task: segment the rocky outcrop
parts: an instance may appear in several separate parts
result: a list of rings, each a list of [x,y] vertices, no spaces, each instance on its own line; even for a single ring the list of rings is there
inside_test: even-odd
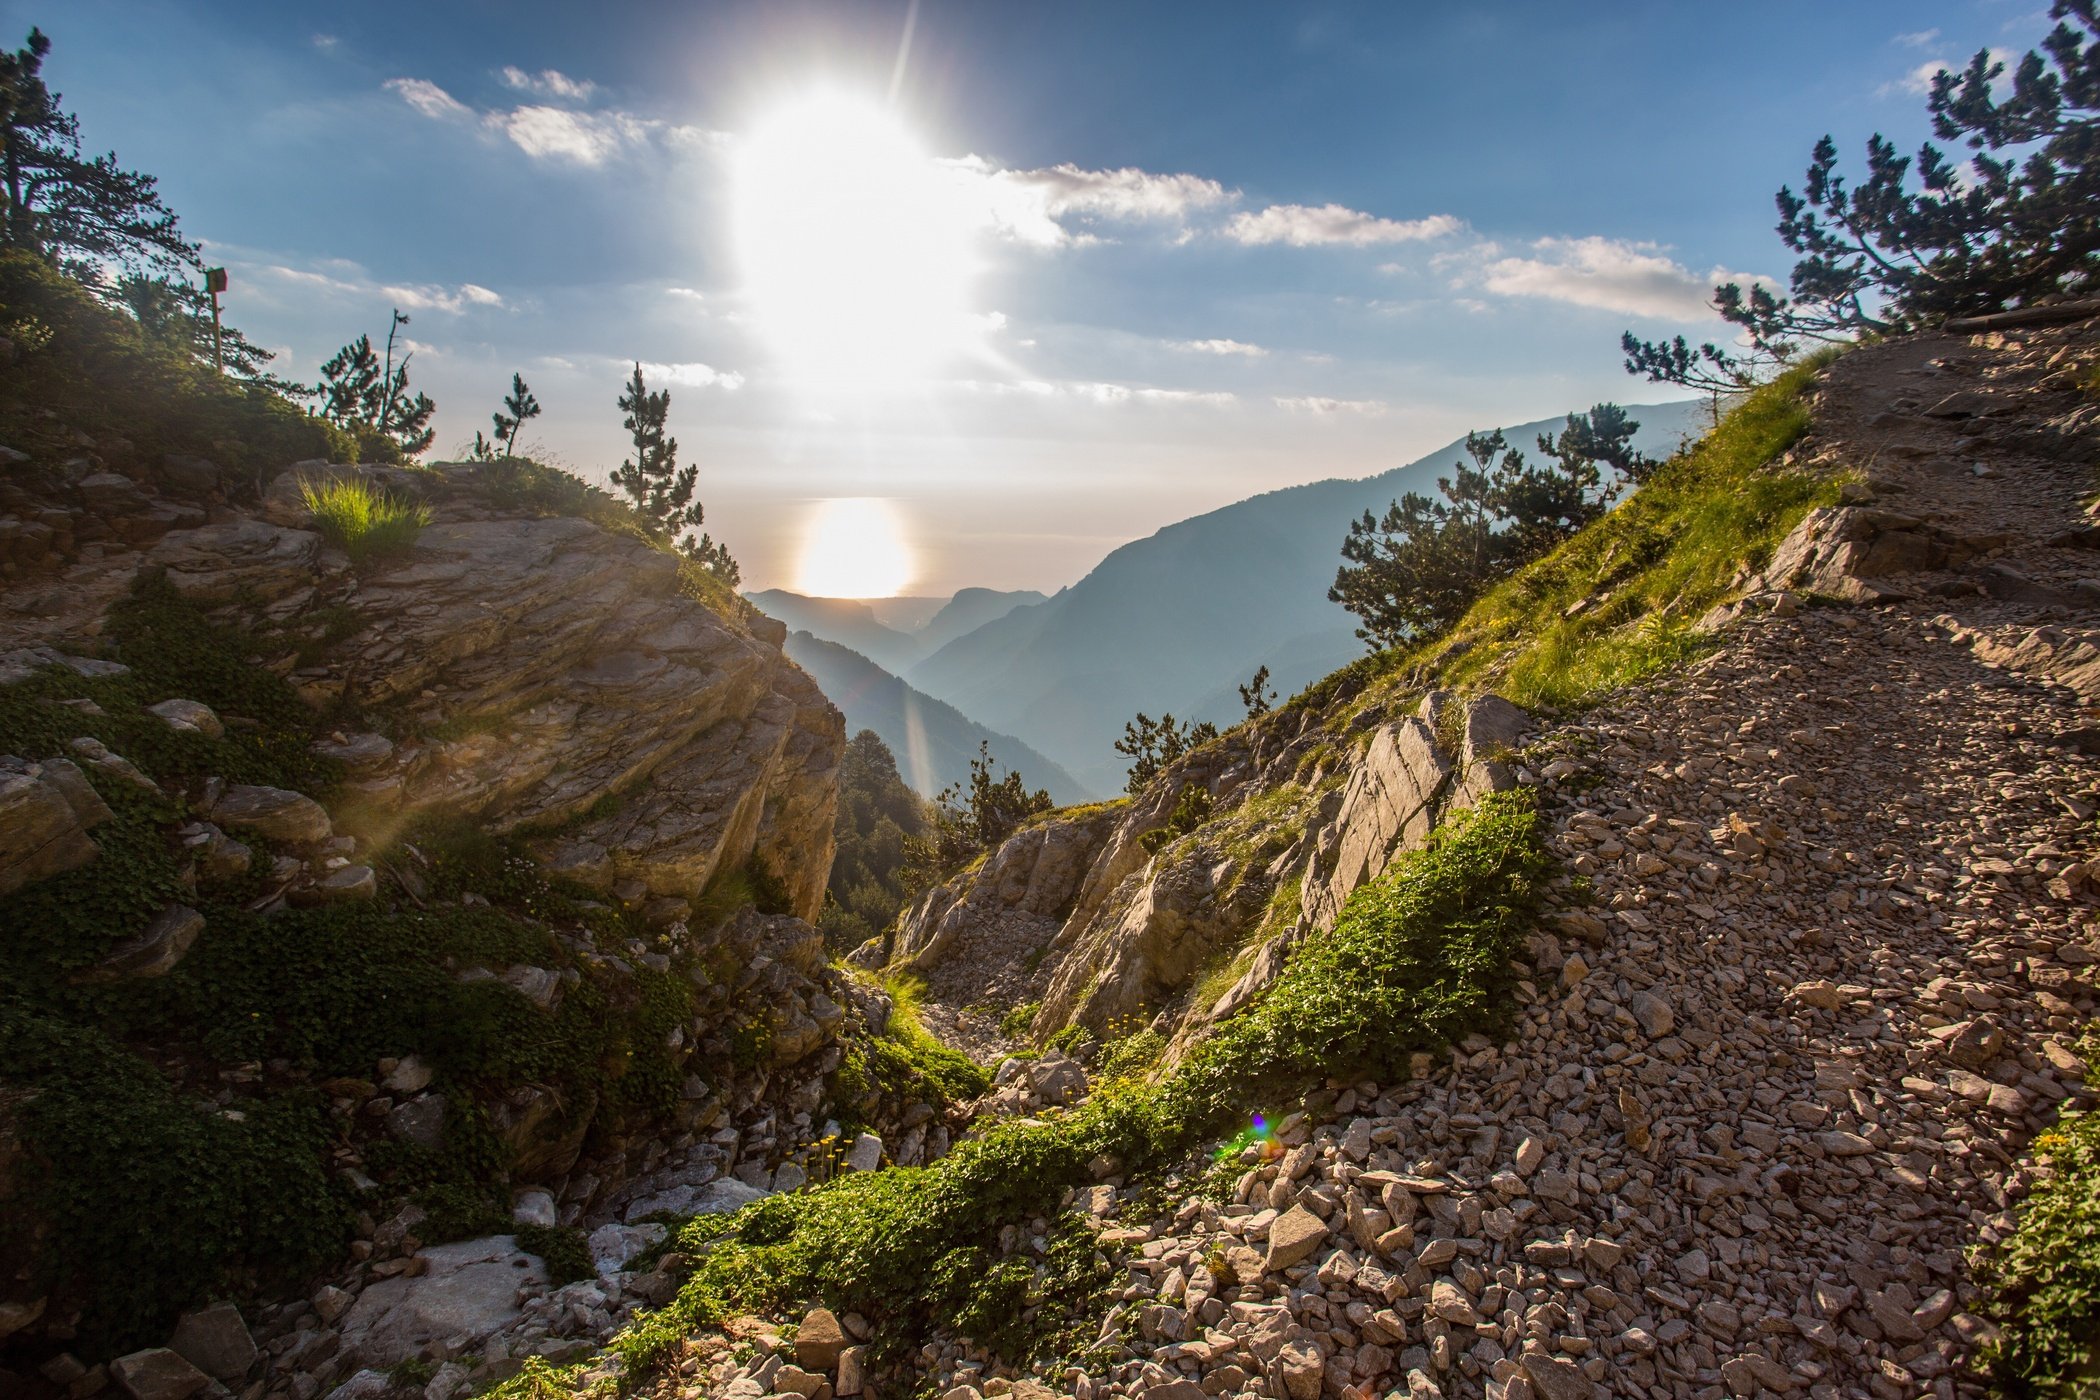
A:
[[[55,757],[32,763],[13,756],[0,756],[0,895],[10,894],[34,881],[78,867],[95,859],[99,852],[89,832],[113,814],[72,762]]]
[[[1801,590],[1856,603],[1885,601],[1910,595],[1902,585],[1890,581],[1899,576],[1954,569],[2007,543],[2004,535],[1969,535],[1915,515],[1870,506],[1850,505],[1812,509],[1778,547],[1760,582],[1765,591]]]
[[[1502,699],[1435,692],[1412,714],[1389,719],[1367,714],[1348,754],[1305,713],[1276,714],[1234,732],[1177,763],[1130,803],[1048,818],[1015,835],[973,869],[924,895],[903,917],[888,950],[890,961],[928,976],[934,998],[1040,1004],[1030,1032],[1038,1041],[1072,1023],[1101,1034],[1139,1018],[1166,1032],[1192,1029],[1240,1009],[1275,978],[1290,947],[1310,929],[1330,927],[1350,892],[1380,874],[1396,853],[1419,845],[1443,812],[1515,783],[1510,755],[1530,727],[1528,715]],[[1176,831],[1171,818],[1182,793],[1195,786],[1212,798],[1211,817],[1192,831]],[[1206,999],[1193,996],[1220,968],[1232,975]]]
[[[638,885],[651,896],[693,899],[719,874],[756,863],[781,888],[787,908],[814,919],[828,874],[843,719],[771,637],[696,602],[682,587],[678,557],[586,520],[510,504],[499,468],[449,463],[428,470],[303,463],[277,474],[253,510],[231,510],[118,539],[73,567],[67,604],[53,609],[18,589],[0,597],[0,633],[24,644],[92,643],[103,611],[143,570],[158,572],[181,595],[307,640],[289,677],[316,707],[352,704],[385,717],[387,733],[344,735],[333,747],[353,772],[335,818],[359,832],[392,831],[408,816],[443,812],[477,819],[500,831],[559,831],[538,844],[550,866],[608,892]],[[357,568],[318,534],[300,495],[304,481],[355,479],[428,506],[433,518],[407,555]],[[95,499],[120,516],[156,509],[172,486],[146,475],[120,492],[103,482]],[[256,794],[235,788],[216,817],[222,826],[292,821],[293,811],[247,814]],[[329,832],[310,814],[291,841],[323,840]]]
[[[346,694],[403,712],[405,724],[390,750],[364,761],[352,786],[368,824],[432,809],[482,817],[497,829],[562,827],[540,847],[550,865],[605,890],[635,880],[655,895],[694,898],[717,873],[757,860],[786,887],[790,908],[813,919],[828,871],[843,719],[778,649],[683,595],[677,558],[579,519],[499,516],[475,492],[472,468],[424,492],[438,514],[407,559],[333,584],[331,604],[352,611],[359,626],[291,679],[319,703]],[[297,520],[300,512],[274,483],[268,504],[276,520]]]
[[[417,1256],[424,1268],[417,1277],[396,1276],[371,1284],[358,1297],[341,1323],[342,1347],[352,1360],[370,1368],[385,1369],[418,1356],[429,1343],[457,1341],[467,1350],[522,1317],[518,1297],[521,1288],[547,1283],[542,1261],[517,1249],[513,1236],[497,1237],[423,1249]]]

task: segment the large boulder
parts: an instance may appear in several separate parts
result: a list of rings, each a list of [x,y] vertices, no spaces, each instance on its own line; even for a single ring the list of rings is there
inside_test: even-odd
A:
[[[81,982],[103,982],[161,977],[171,971],[189,951],[206,926],[204,916],[196,909],[176,903],[165,908],[140,933],[118,944],[101,962],[77,977]]]
[[[325,840],[332,834],[332,823],[326,810],[310,798],[286,789],[255,785],[235,785],[228,787],[211,807],[210,818],[219,825],[242,828],[268,840],[297,845],[311,845]]]
[[[427,1266],[422,1276],[383,1279],[368,1286],[341,1321],[342,1350],[353,1362],[384,1370],[416,1356],[432,1342],[453,1342],[472,1350],[491,1335],[521,1321],[520,1289],[544,1290],[548,1280],[542,1261],[518,1249],[513,1236],[503,1235],[423,1249],[417,1257]]]
[[[134,1400],[187,1400],[211,1384],[211,1378],[178,1353],[166,1348],[151,1348],[123,1356],[110,1363],[109,1372],[123,1392]]]
[[[270,603],[311,593],[321,538],[310,531],[284,529],[253,519],[238,519],[170,533],[161,538],[146,555],[147,566],[164,571],[167,582],[181,595],[206,603],[230,602],[245,596]]]
[[[186,1315],[179,1319],[168,1346],[205,1373],[221,1381],[230,1381],[245,1374],[257,1358],[258,1350],[238,1309],[232,1304],[222,1302]]]
[[[12,756],[0,756],[0,895],[10,894],[30,883],[83,865],[94,859],[100,851],[87,832],[113,815],[76,765],[61,758],[33,764]]]

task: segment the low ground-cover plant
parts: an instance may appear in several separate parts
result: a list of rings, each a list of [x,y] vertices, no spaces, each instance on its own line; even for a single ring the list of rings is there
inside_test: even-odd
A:
[[[1473,1030],[1492,1029],[1508,1009],[1509,961],[1530,926],[1545,868],[1540,818],[1528,793],[1492,795],[1355,893],[1332,932],[1312,936],[1266,997],[1221,1027],[1164,1076],[1125,1075],[1104,1081],[1080,1110],[1035,1121],[1004,1122],[965,1142],[932,1166],[847,1175],[808,1191],[770,1197],[732,1216],[701,1217],[685,1227],[677,1247],[701,1262],[674,1303],[638,1322],[614,1344],[633,1372],[660,1360],[687,1330],[745,1310],[784,1309],[814,1301],[867,1316],[897,1349],[946,1325],[1017,1360],[1072,1341],[1071,1321],[1092,1299],[1091,1246],[1075,1234],[1040,1263],[1000,1251],[1002,1229],[1048,1217],[1060,1243],[1077,1222],[1059,1207],[1065,1189],[1091,1181],[1090,1164],[1106,1156],[1130,1177],[1162,1173],[1246,1117],[1332,1075],[1402,1073],[1411,1053],[1437,1050]]]
[[[304,479],[300,484],[301,498],[320,532],[359,564],[405,554],[433,516],[426,505],[401,499],[373,483],[354,478],[335,477],[317,481]]]
[[[935,1103],[970,1100],[983,1094],[990,1086],[990,1073],[960,1052],[942,1043],[925,1028],[919,1012],[924,986],[908,975],[885,978],[883,985],[893,1007],[882,1035],[846,1046],[836,1086],[841,1110],[850,1114],[872,1098],[886,1097],[901,1104],[916,1101]]]
[[[1996,1290],[1995,1310],[2005,1331],[1987,1357],[1992,1376],[2006,1395],[2051,1400],[2092,1400],[2100,1395],[2100,1113],[2069,1113],[2031,1145],[2035,1155],[2047,1159],[2052,1172],[2024,1204],[2017,1232],[1984,1262],[1983,1274]],[[2090,1062],[2100,1055],[2100,1034],[2088,1034],[2083,1046]],[[2090,1079],[2100,1086],[2100,1073]]]

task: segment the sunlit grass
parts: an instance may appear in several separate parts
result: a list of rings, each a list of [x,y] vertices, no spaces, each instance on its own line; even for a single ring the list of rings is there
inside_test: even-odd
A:
[[[407,553],[432,516],[428,507],[420,503],[405,501],[368,482],[352,478],[333,478],[321,481],[303,480],[300,484],[301,498],[321,533],[358,563]]]
[[[1810,427],[1807,398],[1818,372],[1840,353],[1833,349],[1810,358],[1746,397],[1712,432],[1674,457],[1622,505],[1483,595],[1450,632],[1422,644],[1364,658],[1310,686],[1290,707],[1320,709],[1352,694],[1375,700],[1431,685],[1495,692],[1521,705],[1567,707],[1591,703],[1610,691],[1683,666],[1709,651],[1713,642],[1697,625],[1707,610],[1738,592],[1744,572],[1762,567],[1777,545],[1811,507],[1837,503],[1842,478],[1793,469],[1778,460]]]

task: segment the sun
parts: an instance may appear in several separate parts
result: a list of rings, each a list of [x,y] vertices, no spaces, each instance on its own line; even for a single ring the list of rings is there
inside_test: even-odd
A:
[[[778,107],[756,125],[737,148],[734,167],[734,237],[757,326],[796,378],[809,385],[851,392],[895,388],[918,380],[940,362],[966,347],[977,329],[966,304],[971,282],[974,219],[958,185],[884,105],[839,92],[813,92]]]
[[[913,575],[914,561],[900,521],[890,502],[879,498],[842,498],[818,502],[806,526],[798,566],[797,591],[805,596],[833,598],[879,598],[897,595]]]

